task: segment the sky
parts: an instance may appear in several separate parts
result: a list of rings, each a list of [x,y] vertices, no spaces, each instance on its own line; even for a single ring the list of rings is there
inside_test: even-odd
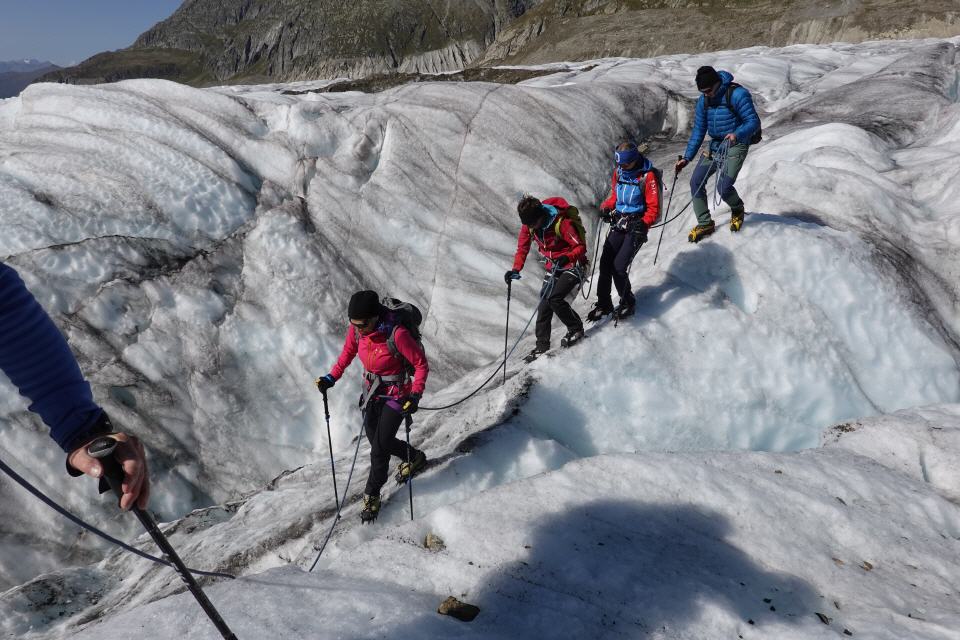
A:
[[[0,0],[0,61],[30,58],[50,61],[61,66],[73,65],[99,52],[124,48],[132,44],[139,35],[174,12],[183,0],[24,0]]]

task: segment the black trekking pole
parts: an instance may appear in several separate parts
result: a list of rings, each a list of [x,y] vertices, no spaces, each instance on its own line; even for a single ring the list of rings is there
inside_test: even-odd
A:
[[[327,392],[328,391],[324,390],[322,392],[328,440],[328,444],[330,456],[331,471],[335,496],[335,501],[338,517],[340,512],[339,495],[337,486],[334,462],[334,455],[332,449],[332,444],[330,424],[330,417],[328,405]]]
[[[180,577],[225,640],[237,640],[234,635],[194,578],[151,516],[137,506],[132,506],[133,512],[162,552],[176,570]],[[118,442],[114,438],[100,437],[87,446],[87,453],[92,457],[99,459],[103,467],[105,481],[118,497],[122,496],[122,484],[124,472],[113,454]]]
[[[666,210],[663,215],[664,219],[667,220],[671,206],[676,184],[679,176],[679,171],[675,171],[675,176],[670,191],[670,195],[668,199],[668,204]],[[661,232],[655,254],[655,258],[653,262],[654,266],[656,264],[665,229],[666,221],[661,227]]]
[[[507,283],[508,288],[507,299],[507,306],[505,336],[504,352],[503,371],[503,383],[506,384],[507,364],[507,355],[509,331],[510,308],[512,285],[512,280],[508,280]]]
[[[409,493],[410,516],[411,522],[414,518],[413,507],[413,494],[412,490],[413,478],[413,471],[410,456],[410,429],[412,422],[412,418],[409,414],[405,414],[406,445],[407,467],[410,473],[410,475],[407,481]]]

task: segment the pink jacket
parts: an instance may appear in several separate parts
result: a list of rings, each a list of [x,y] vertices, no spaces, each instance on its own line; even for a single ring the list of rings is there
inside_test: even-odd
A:
[[[405,362],[391,353],[387,340],[393,327],[388,314],[378,325],[377,330],[365,335],[349,326],[342,351],[330,374],[335,380],[339,380],[358,353],[365,371],[382,376],[401,374],[405,371]],[[413,365],[415,369],[413,380],[401,385],[391,384],[386,387],[384,395],[400,398],[414,393],[423,395],[429,370],[428,362],[423,350],[405,327],[398,326],[394,335],[397,349],[404,358]]]

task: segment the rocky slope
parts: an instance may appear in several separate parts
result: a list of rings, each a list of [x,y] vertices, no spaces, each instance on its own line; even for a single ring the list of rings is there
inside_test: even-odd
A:
[[[411,3],[404,0],[361,0],[350,4],[305,2],[301,0],[188,0],[169,18],[145,32],[128,50],[100,54],[74,68],[45,77],[47,81],[90,83],[137,77],[160,77],[196,85],[362,76],[390,72],[439,73],[471,66],[510,63],[534,64],[559,60],[582,60],[608,56],[642,57],[679,52],[702,52],[753,46],[897,38],[942,37],[960,34],[960,10],[952,0],[929,0],[921,8],[892,0],[827,0],[816,5],[795,0],[499,0]]]

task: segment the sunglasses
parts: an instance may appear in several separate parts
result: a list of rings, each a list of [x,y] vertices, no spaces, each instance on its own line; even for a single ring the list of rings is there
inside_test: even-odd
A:
[[[708,97],[712,97],[716,91],[717,87],[711,87],[709,88],[700,90],[700,92],[704,95]]]
[[[355,320],[350,320],[350,324],[359,329],[363,329],[370,328],[375,323],[377,319],[376,317],[366,319],[357,321]]]

